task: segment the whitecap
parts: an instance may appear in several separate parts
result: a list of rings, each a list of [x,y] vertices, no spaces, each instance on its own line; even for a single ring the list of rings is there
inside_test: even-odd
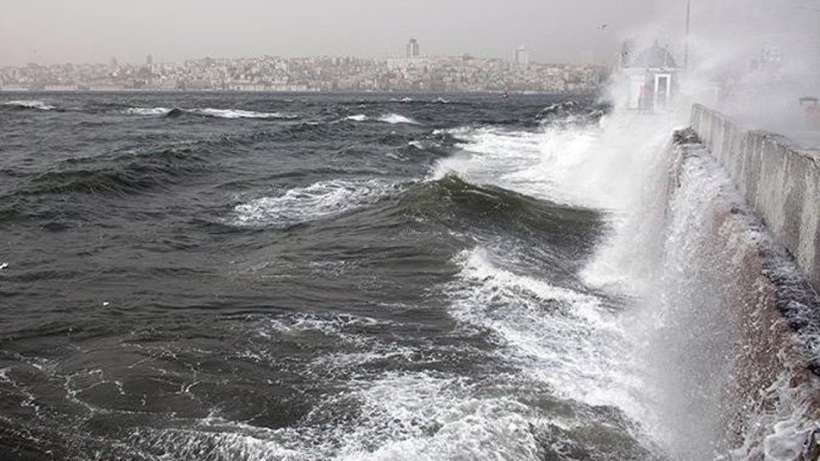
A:
[[[130,115],[151,116],[157,116],[166,115],[173,109],[162,107],[145,108],[139,107],[132,107],[125,110],[125,113]]]
[[[373,179],[369,180],[337,180],[321,181],[305,187],[293,188],[273,197],[263,197],[235,207],[234,224],[242,226],[264,226],[285,227],[343,213],[374,202],[394,186],[386,182]]]
[[[42,110],[46,111],[56,109],[56,106],[50,105],[38,100],[15,100],[2,103],[2,105],[23,108]]]
[[[418,125],[419,123],[412,119],[402,115],[393,113],[389,113],[384,115],[379,118],[379,121],[386,123],[393,124],[414,124]]]
[[[546,281],[525,275],[520,275],[498,265],[490,248],[478,247],[462,252],[453,261],[462,267],[459,276],[446,289],[450,304],[450,314],[465,326],[489,331],[501,348],[499,352],[507,362],[518,364],[528,378],[548,385],[560,395],[592,405],[613,405],[625,410],[629,415],[643,414],[646,410],[644,404],[634,398],[634,391],[641,386],[638,377],[628,372],[625,353],[630,343],[624,336],[617,317],[605,308],[598,297],[567,288],[555,286]]]
[[[364,114],[354,114],[356,115],[351,115],[346,117],[345,120],[358,122],[362,122],[368,120],[368,117]]]
[[[219,118],[232,119],[250,118],[253,119],[293,119],[298,117],[294,115],[277,112],[269,113],[235,109],[225,109],[204,108],[200,109],[185,110],[190,113],[206,116]]]

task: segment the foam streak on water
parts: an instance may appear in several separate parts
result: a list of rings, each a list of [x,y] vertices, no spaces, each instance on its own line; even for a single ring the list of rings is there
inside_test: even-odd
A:
[[[266,226],[285,227],[343,213],[350,210],[372,203],[381,196],[394,189],[393,185],[388,182],[373,180],[345,181],[344,179],[318,182],[305,187],[292,188],[277,196],[259,198],[236,206],[234,223],[243,226]]]
[[[33,109],[47,111],[56,109],[56,106],[48,104],[42,101],[38,100],[12,100],[14,101],[3,102],[2,105],[10,107],[15,107],[27,109]]]
[[[406,116],[394,113],[389,113],[379,117],[379,121],[390,124],[419,124],[418,122]]]

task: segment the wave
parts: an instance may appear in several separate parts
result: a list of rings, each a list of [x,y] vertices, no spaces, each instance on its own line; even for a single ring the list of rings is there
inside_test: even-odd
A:
[[[498,353],[519,366],[527,376],[550,386],[559,395],[592,405],[613,405],[634,413],[646,411],[642,403],[633,399],[635,377],[622,374],[628,368],[625,353],[630,343],[619,325],[617,313],[605,307],[604,300],[598,296],[551,284],[544,280],[527,275],[521,275],[500,265],[510,263],[508,255],[495,254],[499,249],[478,247],[461,252],[454,260],[461,268],[458,278],[447,289],[451,304],[450,311],[453,316],[465,323],[489,332],[502,347]]]
[[[158,152],[145,153],[140,155],[128,155],[103,162],[99,165],[90,165],[86,167],[52,171],[40,174],[32,179],[30,187],[20,190],[23,195],[73,193],[102,194],[109,193],[128,194],[141,192],[175,182],[178,177],[200,170],[201,159],[186,149],[169,148]],[[88,163],[73,161],[66,164]]]
[[[467,227],[479,233],[496,233],[511,239],[517,236],[525,236],[528,241],[546,239],[557,260],[565,249],[578,254],[593,245],[602,227],[601,216],[597,212],[582,208],[568,207],[546,200],[542,200],[490,185],[480,186],[470,183],[453,174],[448,174],[442,178],[421,183],[405,191],[400,198],[402,213],[447,224],[449,229],[460,229]]]
[[[147,108],[139,107],[132,107],[125,110],[125,114],[144,116],[157,116],[178,117],[186,114],[225,119],[295,119],[300,118],[296,115],[277,112],[259,112],[246,110],[234,109],[196,108],[190,109],[158,107]]]
[[[536,117],[537,121],[543,126],[554,126],[567,128],[575,126],[583,126],[597,123],[605,116],[610,113],[612,106],[605,104],[599,104],[591,108],[589,106],[577,104],[575,101],[563,101],[565,102],[555,103],[541,110]]]
[[[394,124],[410,124],[419,125],[420,123],[412,119],[402,115],[394,113],[391,113],[381,116],[378,120],[385,123]]]
[[[53,105],[46,104],[45,102],[37,100],[15,100],[1,103],[0,105],[12,108],[21,109],[29,109],[45,111],[55,110],[57,107]]]
[[[242,119],[246,118],[253,119],[295,119],[299,116],[277,112],[259,112],[235,109],[223,109],[205,108],[203,109],[189,109],[184,111],[192,114],[218,118],[231,119]]]
[[[356,115],[351,115],[346,117],[344,120],[350,121],[361,122],[366,121],[368,120],[368,116],[364,114],[354,114]]]
[[[420,125],[420,123],[413,119],[396,113],[388,113],[376,118],[377,121],[390,124],[405,124]],[[345,121],[362,122],[370,120],[370,117],[365,114],[354,114],[344,118]]]
[[[237,205],[234,209],[235,217],[232,224],[242,226],[270,226],[283,228],[343,213],[374,202],[386,192],[396,187],[391,183],[375,179],[365,180],[338,180],[321,181],[305,187],[299,187],[288,190],[277,196],[260,198],[244,204]]]
[[[574,130],[553,130],[547,133],[508,130],[492,128],[469,128],[449,129],[448,134],[459,141],[457,145],[461,152],[436,162],[431,174],[432,178],[441,178],[452,172],[472,183],[493,185],[534,197],[564,203],[584,205],[596,204],[588,201],[582,182],[575,184],[568,180],[575,167],[586,158],[579,155],[588,149],[594,140],[594,131],[589,128]]]
[[[153,116],[160,116],[169,114],[173,109],[169,108],[161,107],[147,108],[135,107],[125,109],[125,113],[130,115]]]

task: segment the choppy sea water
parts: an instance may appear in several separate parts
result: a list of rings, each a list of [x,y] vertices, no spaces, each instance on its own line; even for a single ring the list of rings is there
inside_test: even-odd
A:
[[[668,458],[655,433],[652,398],[631,332],[633,303],[627,290],[615,289],[621,270],[596,261],[634,184],[601,181],[623,170],[644,171],[600,150],[628,148],[632,159],[657,157],[657,143],[619,129],[627,138],[601,141],[600,119],[606,109],[585,98],[416,95],[412,99],[378,95],[133,94],[3,95],[0,108],[0,448],[3,459],[410,460],[639,460]],[[669,138],[669,130],[657,129],[657,140]]]

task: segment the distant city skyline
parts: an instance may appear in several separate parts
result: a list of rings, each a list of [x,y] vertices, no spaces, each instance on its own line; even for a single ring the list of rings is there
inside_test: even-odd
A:
[[[532,60],[530,48],[525,44],[520,44],[510,49],[506,55],[494,56],[487,56],[467,51],[450,54],[432,54],[423,52],[421,41],[416,38],[409,38],[404,44],[402,50],[398,45],[394,53],[383,56],[366,56],[350,54],[332,55],[325,54],[288,56],[284,55],[265,54],[250,56],[191,56],[176,60],[163,59],[149,52],[132,61],[124,59],[118,56],[101,57],[93,61],[77,62],[67,61],[48,63],[32,61],[16,65],[4,65],[0,62],[0,67],[24,67],[32,64],[46,66],[70,64],[77,65],[91,65],[107,63],[112,66],[125,65],[132,66],[162,64],[173,64],[210,58],[215,59],[253,59],[262,56],[280,57],[286,59],[321,58],[349,58],[373,60],[386,60],[398,58],[447,57],[469,56],[486,59],[496,59],[526,66],[531,62],[536,62],[546,64],[602,64],[593,60],[587,61],[554,61]]]
[[[386,59],[322,57],[288,58],[266,56],[238,59],[206,58],[175,63],[157,63],[149,53],[143,63],[132,65],[113,58],[106,64],[72,64],[40,66],[0,67],[0,91],[175,90],[272,91],[458,91],[587,92],[594,91],[603,79],[604,69],[600,66],[567,65],[531,63],[517,54],[514,62],[465,56],[445,57],[421,56],[418,41],[409,41],[406,48],[407,56]]]

